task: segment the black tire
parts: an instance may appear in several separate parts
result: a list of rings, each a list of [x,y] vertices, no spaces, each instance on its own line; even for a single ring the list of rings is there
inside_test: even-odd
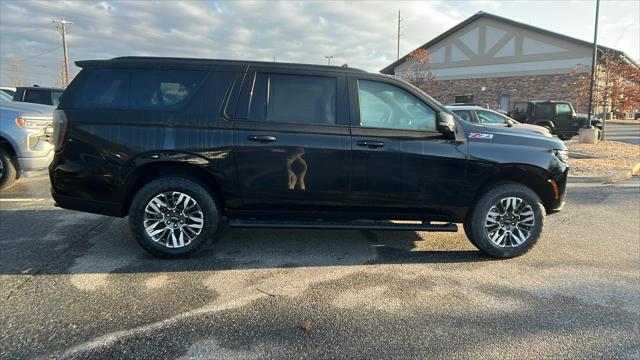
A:
[[[566,141],[570,140],[573,136],[574,135],[558,135],[559,139],[562,139],[560,140]]]
[[[1,169],[0,176],[0,190],[4,190],[9,188],[15,184],[17,178],[18,170],[17,172],[16,160],[5,150],[0,148],[0,161]]]
[[[139,245],[154,256],[168,259],[189,257],[204,248],[214,240],[220,223],[220,211],[215,198],[199,182],[183,177],[163,177],[150,182],[140,189],[132,201],[129,214],[129,224],[132,232]],[[144,225],[145,217],[145,208],[153,198],[160,194],[175,191],[188,195],[196,201],[202,212],[202,227],[199,234],[195,235],[189,243],[181,247],[172,248],[162,243],[154,241],[147,232]]]
[[[523,254],[530,250],[536,243],[542,231],[544,223],[544,208],[539,198],[535,192],[526,186],[517,183],[507,182],[497,184],[492,188],[477,201],[471,213],[467,218],[464,224],[464,228],[467,235],[472,244],[485,254],[497,258],[512,258]],[[534,217],[534,224],[530,227],[529,236],[519,245],[502,247],[492,242],[485,226],[485,222],[491,208],[503,199],[513,197],[521,199],[526,205],[530,206]],[[505,246],[507,241],[505,238]]]

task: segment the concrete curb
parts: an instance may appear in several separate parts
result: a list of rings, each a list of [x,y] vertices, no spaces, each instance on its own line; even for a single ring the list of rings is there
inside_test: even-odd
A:
[[[625,180],[630,178],[634,175],[640,172],[640,163],[638,163],[630,169],[605,176],[568,176],[568,182],[573,183],[604,183],[615,182]]]

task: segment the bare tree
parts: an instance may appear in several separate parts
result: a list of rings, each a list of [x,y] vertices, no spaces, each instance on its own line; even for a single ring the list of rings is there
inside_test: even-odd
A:
[[[617,113],[627,112],[636,109],[640,107],[640,68],[628,62],[623,58],[607,52],[603,52],[597,67],[596,80],[593,95],[593,104],[594,108],[601,108],[604,113],[612,112]],[[590,77],[583,73],[578,72],[580,64],[571,70],[572,80],[568,83],[566,87],[575,92],[583,99],[589,96]]]

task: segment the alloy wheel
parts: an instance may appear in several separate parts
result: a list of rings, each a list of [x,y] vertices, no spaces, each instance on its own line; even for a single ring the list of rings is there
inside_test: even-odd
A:
[[[528,240],[535,225],[535,215],[532,206],[521,198],[517,197],[507,197],[499,200],[496,204],[491,207],[486,216],[485,221],[485,231],[490,241],[495,245],[499,247],[516,247],[521,245]]]
[[[167,191],[159,194],[152,198],[147,204],[144,211],[144,217],[143,222],[146,233],[154,242],[161,244],[169,248],[180,248],[188,245],[201,233],[204,223],[204,216],[202,210],[196,200],[184,193],[176,191]]]

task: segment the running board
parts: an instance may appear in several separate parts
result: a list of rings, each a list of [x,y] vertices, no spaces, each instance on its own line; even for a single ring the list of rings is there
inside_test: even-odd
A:
[[[454,232],[458,231],[458,225],[451,223],[440,224],[422,223],[398,223],[374,221],[360,221],[346,222],[324,221],[289,221],[259,220],[229,219],[228,226],[235,228],[278,228],[301,229],[323,229],[346,230],[360,229],[375,230],[401,231],[405,230],[410,231],[449,232]]]

